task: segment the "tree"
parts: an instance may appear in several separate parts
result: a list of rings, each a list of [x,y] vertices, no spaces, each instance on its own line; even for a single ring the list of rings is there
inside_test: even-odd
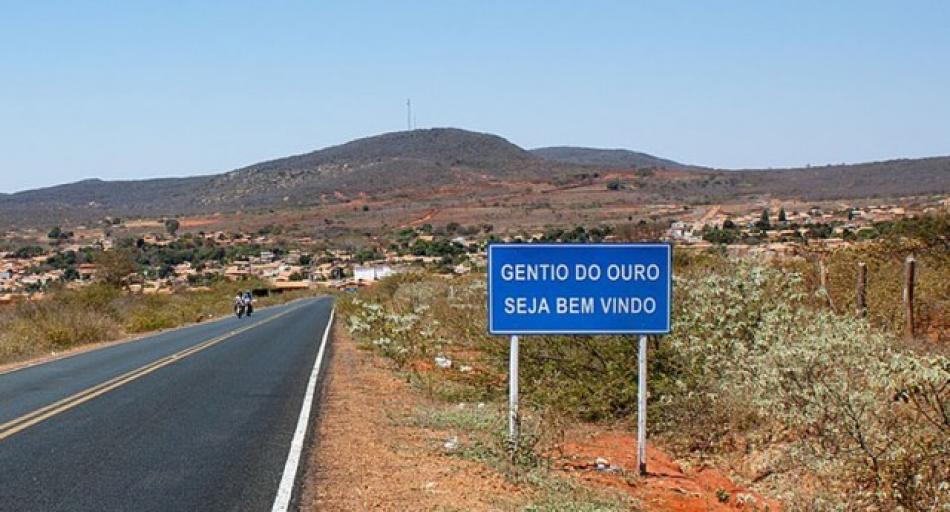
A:
[[[812,238],[818,238],[823,239],[831,237],[833,233],[833,227],[827,224],[820,223],[816,224],[812,224],[808,230],[808,235]]]
[[[164,226],[169,235],[174,237],[180,227],[180,222],[176,219],[168,219],[164,221]]]
[[[12,255],[12,257],[18,259],[27,259],[37,257],[46,254],[46,250],[42,247],[38,246],[27,246],[17,249]]]
[[[74,281],[80,279],[80,275],[77,269],[73,266],[68,266],[64,271],[62,279],[65,281]]]
[[[778,220],[780,223],[784,223],[788,221],[787,220],[786,212],[784,208],[785,207],[781,207],[779,213]]]
[[[714,229],[708,230],[703,233],[703,239],[711,243],[718,244],[726,244],[726,245],[735,243],[738,239],[738,235],[735,230],[723,229]]]
[[[49,231],[47,237],[57,243],[70,238],[73,236],[73,233],[62,230],[60,226],[56,226]]]
[[[162,279],[166,279],[175,275],[173,266],[169,264],[161,264],[158,269],[158,276]]]
[[[96,274],[98,279],[107,285],[118,288],[122,286],[125,278],[136,270],[135,260],[131,251],[122,249],[114,249],[116,250],[103,251],[96,256],[95,262],[97,266]]]
[[[357,262],[362,263],[367,261],[380,259],[381,255],[377,252],[375,248],[362,248],[355,253],[353,257]]]
[[[771,228],[770,219],[768,209],[764,209],[760,217],[760,220],[756,222],[756,227],[762,230],[767,230]]]
[[[620,189],[621,187],[621,183],[619,180],[615,179],[609,181],[606,186],[608,190],[616,191]]]

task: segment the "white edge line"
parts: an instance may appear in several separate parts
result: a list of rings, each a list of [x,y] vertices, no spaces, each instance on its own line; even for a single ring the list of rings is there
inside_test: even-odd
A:
[[[300,413],[277,494],[271,510],[275,512],[286,512],[289,508],[306,436],[317,381],[325,351],[330,330],[335,314],[335,304],[331,311],[314,366],[309,379]]]

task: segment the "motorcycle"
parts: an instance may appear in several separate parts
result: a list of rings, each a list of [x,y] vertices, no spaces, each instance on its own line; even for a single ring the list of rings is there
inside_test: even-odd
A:
[[[253,312],[254,308],[251,302],[240,301],[234,304],[234,313],[239,319],[245,316],[250,317]]]

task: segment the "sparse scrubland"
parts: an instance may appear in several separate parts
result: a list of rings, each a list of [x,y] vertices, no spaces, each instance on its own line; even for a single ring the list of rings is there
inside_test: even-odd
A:
[[[945,325],[950,297],[950,267],[945,242],[901,238],[825,255],[829,292],[818,288],[817,261],[770,262],[733,260],[714,252],[688,255],[677,252],[674,267],[674,319],[672,335],[650,339],[650,436],[683,460],[727,466],[742,480],[794,510],[940,510],[950,507],[950,359],[947,345],[933,331]],[[447,277],[415,275],[395,277],[340,303],[347,327],[365,346],[387,357],[405,377],[431,396],[449,402],[488,403],[487,409],[502,408],[506,392],[507,338],[486,335],[484,276]],[[525,412],[524,440],[512,463],[498,466],[511,478],[524,478],[545,465],[546,456],[557,451],[558,434],[567,421],[633,425],[636,397],[636,344],[630,336],[581,337],[541,336],[525,338],[521,350],[521,383]],[[461,441],[460,457],[480,457],[497,466],[505,453],[504,422],[488,416],[483,420],[466,419],[460,430],[474,433]],[[913,251],[918,261],[919,337],[908,341],[902,332],[901,276],[904,257]],[[858,260],[869,264],[868,318],[856,316],[853,304],[854,270]],[[420,419],[441,424],[463,420],[445,415]],[[432,363],[438,355],[452,360],[451,369],[438,368]]]
[[[404,198],[428,208],[485,202],[492,203],[516,195],[553,204],[579,222],[587,216],[569,211],[575,201],[622,204],[713,203],[754,200],[761,197],[798,198],[808,201],[925,196],[950,193],[950,157],[939,157],[789,169],[729,171],[687,166],[646,154],[579,148],[547,148],[532,153],[498,136],[451,128],[435,128],[382,134],[307,153],[250,165],[224,174],[131,181],[91,180],[0,196],[0,226],[47,226],[62,222],[64,216],[87,223],[100,221],[104,210],[121,217],[156,217],[172,212],[182,215],[209,215],[225,212],[265,211],[290,207],[316,208],[321,217],[334,209],[351,224],[372,216],[380,223],[406,222]],[[545,184],[563,185],[565,180],[598,174],[597,185],[562,195],[549,193]],[[617,186],[605,197],[605,185],[612,182]],[[369,211],[360,208],[367,199],[374,203]]]
[[[233,298],[239,290],[263,287],[261,283],[253,281],[233,282],[219,281],[206,288],[169,294],[146,295],[125,293],[119,288],[101,283],[74,290],[54,290],[48,298],[34,302],[23,302],[0,309],[0,363],[9,363],[70,349],[86,344],[117,340],[125,336],[203,321],[230,313]],[[257,307],[290,301],[313,293],[305,291],[293,292],[258,298]]]

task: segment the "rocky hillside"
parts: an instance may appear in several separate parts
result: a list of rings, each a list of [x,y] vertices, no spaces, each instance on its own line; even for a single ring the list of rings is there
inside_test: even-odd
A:
[[[498,136],[450,128],[389,133],[362,139],[304,154],[259,163],[220,175],[135,181],[113,181],[91,180],[0,196],[0,224],[42,224],[76,222],[99,219],[107,215],[132,216],[150,216],[205,213],[274,207],[311,205],[364,194],[386,196],[402,191],[418,191],[449,185],[464,187],[467,183],[514,179],[542,179],[552,173],[568,173],[572,166],[544,160]]]
[[[950,193],[950,156],[914,159],[902,159],[854,164],[817,166],[805,168],[729,171],[719,171],[718,175],[741,176],[743,181],[749,185],[749,191],[774,195],[780,197],[790,197],[812,200],[859,198],[885,198]]]
[[[206,190],[211,179],[207,177],[190,177],[124,181],[106,181],[94,179],[0,196],[0,225],[27,225],[70,224],[100,219],[108,215],[131,216],[142,216],[196,211],[194,202],[197,190]]]
[[[327,194],[334,195],[383,194],[400,190],[416,190],[448,185],[461,185],[488,180],[533,179],[568,170],[572,166],[544,160],[498,136],[448,128],[440,128],[389,133],[362,139],[305,154],[260,163],[214,177],[209,184],[217,193],[203,197],[202,203],[208,205],[246,204],[252,206],[264,206],[289,202],[295,204],[310,203],[316,198]]]
[[[681,168],[688,167],[672,160],[657,157],[649,154],[623,149],[603,149],[567,146],[557,146],[532,149],[531,153],[545,159],[571,164],[586,165],[608,168],[652,168],[657,167]]]
[[[90,180],[0,196],[0,225],[48,225],[95,221],[107,216],[163,216],[324,204],[368,196],[379,198],[426,198],[439,188],[468,198],[486,188],[503,182],[514,188],[525,187],[525,182],[548,183],[569,176],[586,175],[647,166],[674,169],[687,177],[672,183],[659,175],[640,181],[641,200],[720,202],[755,195],[766,195],[807,200],[905,196],[950,193],[950,157],[942,157],[796,169],[728,171],[685,166],[676,162],[633,151],[559,147],[527,151],[498,136],[450,128],[391,132],[308,153],[259,163],[220,175],[131,181]]]

